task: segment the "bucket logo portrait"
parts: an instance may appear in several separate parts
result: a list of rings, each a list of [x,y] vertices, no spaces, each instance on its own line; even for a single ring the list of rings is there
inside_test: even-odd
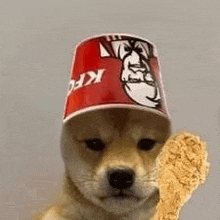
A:
[[[161,97],[158,84],[154,75],[152,72],[150,64],[150,59],[156,57],[155,52],[152,45],[145,41],[141,41],[140,39],[136,39],[132,37],[114,36],[109,36],[105,39],[101,38],[100,49],[102,57],[109,57],[112,53],[114,58],[115,56],[122,61],[122,70],[120,79],[122,83],[124,89],[126,93],[132,100],[141,105],[148,107],[156,108],[160,107],[161,103]]]

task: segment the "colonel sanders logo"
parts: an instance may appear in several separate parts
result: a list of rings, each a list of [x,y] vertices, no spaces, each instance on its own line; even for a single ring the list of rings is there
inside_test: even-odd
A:
[[[150,58],[155,57],[155,52],[153,46],[148,42],[137,39],[130,37],[126,37],[124,40],[122,35],[120,38],[121,39],[114,37],[107,39],[108,42],[103,42],[100,46],[101,52],[101,56],[104,57],[114,54],[114,56],[122,60],[123,66],[120,78],[126,93],[132,100],[139,104],[149,107],[156,108],[160,107],[161,103],[161,97],[159,87],[157,83],[156,79],[152,72],[149,64]],[[111,46],[112,54],[109,49]]]

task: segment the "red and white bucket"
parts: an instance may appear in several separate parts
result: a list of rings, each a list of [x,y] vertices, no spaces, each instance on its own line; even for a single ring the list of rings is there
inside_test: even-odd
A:
[[[89,111],[111,108],[128,108],[134,111],[143,111],[147,113],[153,113],[152,115],[159,115],[166,119],[169,125],[170,119],[166,103],[165,97],[156,49],[154,44],[145,39],[136,36],[124,34],[105,34],[107,35],[96,36],[85,40],[78,44],[75,49],[70,77],[70,81],[65,104],[65,108],[63,118],[63,123],[67,122],[71,118]]]

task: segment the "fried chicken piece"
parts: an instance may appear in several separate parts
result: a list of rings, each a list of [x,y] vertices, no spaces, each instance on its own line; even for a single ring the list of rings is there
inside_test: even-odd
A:
[[[188,132],[184,132],[171,136],[166,143],[161,153],[158,158],[158,182],[160,189],[160,194],[161,198],[159,203],[157,207],[157,212],[155,216],[154,215],[154,220],[177,220],[179,217],[179,213],[181,208],[190,198],[195,189],[204,182],[206,178],[209,171],[209,166],[207,148],[205,142],[201,141],[199,137]]]

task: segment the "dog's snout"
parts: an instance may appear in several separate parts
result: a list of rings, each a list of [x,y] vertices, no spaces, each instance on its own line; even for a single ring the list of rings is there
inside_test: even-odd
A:
[[[133,185],[134,181],[135,174],[133,170],[129,169],[123,170],[116,169],[118,170],[113,170],[109,171],[108,175],[108,179],[109,183],[113,188],[122,189],[130,188]]]

